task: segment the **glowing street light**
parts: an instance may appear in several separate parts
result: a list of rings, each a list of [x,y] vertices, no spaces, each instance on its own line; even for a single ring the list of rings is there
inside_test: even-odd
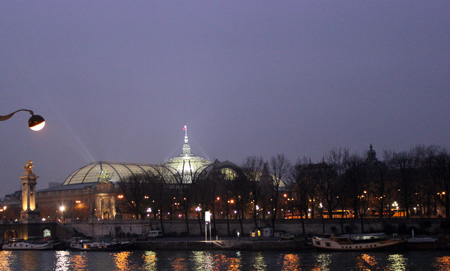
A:
[[[13,112],[9,114],[4,116],[0,116],[0,121],[4,121],[9,119],[10,118],[16,113],[21,111],[25,111],[30,113],[32,115],[28,121],[29,128],[34,131],[38,131],[44,128],[45,124],[45,122],[44,118],[39,115],[35,115],[33,111],[32,110],[24,109],[20,109],[18,110]]]
[[[60,209],[61,213],[61,221],[63,224],[64,220],[64,213],[63,215],[65,208],[62,204],[59,209]]]

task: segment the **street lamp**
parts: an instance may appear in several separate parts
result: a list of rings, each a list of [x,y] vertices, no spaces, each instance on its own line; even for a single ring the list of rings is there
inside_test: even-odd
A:
[[[63,215],[65,208],[62,204],[60,207],[61,215],[61,221],[62,219],[61,223],[64,223],[64,213]]]
[[[45,124],[45,122],[44,118],[39,115],[35,115],[33,111],[32,110],[24,109],[20,109],[18,110],[13,112],[9,114],[4,116],[0,116],[0,121],[4,121],[9,119],[10,118],[16,113],[21,111],[25,111],[30,113],[32,115],[28,121],[29,128],[33,130],[34,131],[38,131],[44,128]]]

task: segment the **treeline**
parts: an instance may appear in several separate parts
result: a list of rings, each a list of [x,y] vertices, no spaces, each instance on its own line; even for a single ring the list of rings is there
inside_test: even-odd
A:
[[[339,214],[341,218],[350,216],[361,219],[361,224],[365,217],[376,217],[381,219],[391,216],[395,213],[408,217],[450,217],[450,155],[446,148],[438,146],[427,146],[419,145],[407,151],[382,151],[382,159],[378,160],[372,146],[366,154],[351,154],[347,148],[334,149],[328,152],[320,162],[313,163],[310,159],[304,158],[292,164],[284,155],[278,155],[267,161],[262,157],[256,156],[247,157],[239,168],[230,162],[222,163],[215,161],[210,167],[194,172],[174,172],[162,166],[156,170],[143,175],[136,175],[118,183],[123,196],[122,203],[117,205],[119,213],[132,213],[137,218],[149,217],[160,220],[162,229],[165,219],[186,219],[186,232],[189,234],[188,219],[197,218],[201,230],[204,211],[209,210],[214,229],[216,219],[238,219],[242,225],[242,219],[254,219],[255,225],[261,220],[271,224],[275,231],[276,219],[287,218],[304,220],[313,218],[332,219],[334,214]],[[192,183],[185,183],[188,178]]]

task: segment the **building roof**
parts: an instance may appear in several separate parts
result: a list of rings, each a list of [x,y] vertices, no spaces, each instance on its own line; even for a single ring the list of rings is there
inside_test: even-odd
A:
[[[64,185],[82,184],[89,183],[99,183],[103,181],[107,181],[118,182],[125,179],[130,176],[137,174],[147,174],[150,170],[150,172],[154,171],[157,165],[148,164],[128,163],[112,162],[98,161],[82,167],[75,171],[67,177],[63,184]]]
[[[187,128],[185,125],[184,129],[185,133],[184,142],[182,149],[182,153],[178,156],[166,161],[161,165],[149,164],[113,162],[99,161],[91,163],[78,169],[68,176],[62,185],[67,185],[84,184],[106,182],[118,182],[126,179],[131,176],[139,174],[148,174],[149,172],[157,174],[161,174],[163,168],[168,169],[173,176],[173,182],[191,183],[195,174],[198,174],[211,163],[209,160],[196,156],[191,152],[187,134]]]
[[[171,171],[178,180],[178,182],[182,181],[184,183],[192,183],[192,179],[203,171],[207,167],[212,164],[211,161],[197,156],[192,153],[188,140],[187,130],[187,126],[184,126],[185,135],[184,139],[184,143],[182,149],[182,153],[178,156],[168,160],[162,164]]]

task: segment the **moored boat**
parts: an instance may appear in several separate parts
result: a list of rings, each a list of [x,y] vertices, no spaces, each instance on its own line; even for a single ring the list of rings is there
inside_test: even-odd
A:
[[[448,238],[437,238],[429,236],[416,237],[414,231],[415,230],[412,230],[412,234],[410,238],[407,239],[407,249],[412,250],[427,250],[448,249],[449,247],[449,242]]]
[[[312,242],[313,246],[320,249],[340,251],[351,251],[374,250],[380,250],[390,248],[397,247],[402,244],[406,243],[407,239],[392,238],[383,233],[374,233],[368,234],[347,235],[336,237],[331,236],[329,238],[313,236]]]
[[[131,249],[133,244],[133,243],[128,241],[124,242],[111,242],[95,241],[87,239],[80,239],[74,238],[70,244],[70,249],[72,250],[85,251],[117,251]]]
[[[5,250],[48,250],[53,249],[53,245],[51,242],[43,241],[36,241],[20,239],[15,239],[8,241],[2,245],[2,249]]]

